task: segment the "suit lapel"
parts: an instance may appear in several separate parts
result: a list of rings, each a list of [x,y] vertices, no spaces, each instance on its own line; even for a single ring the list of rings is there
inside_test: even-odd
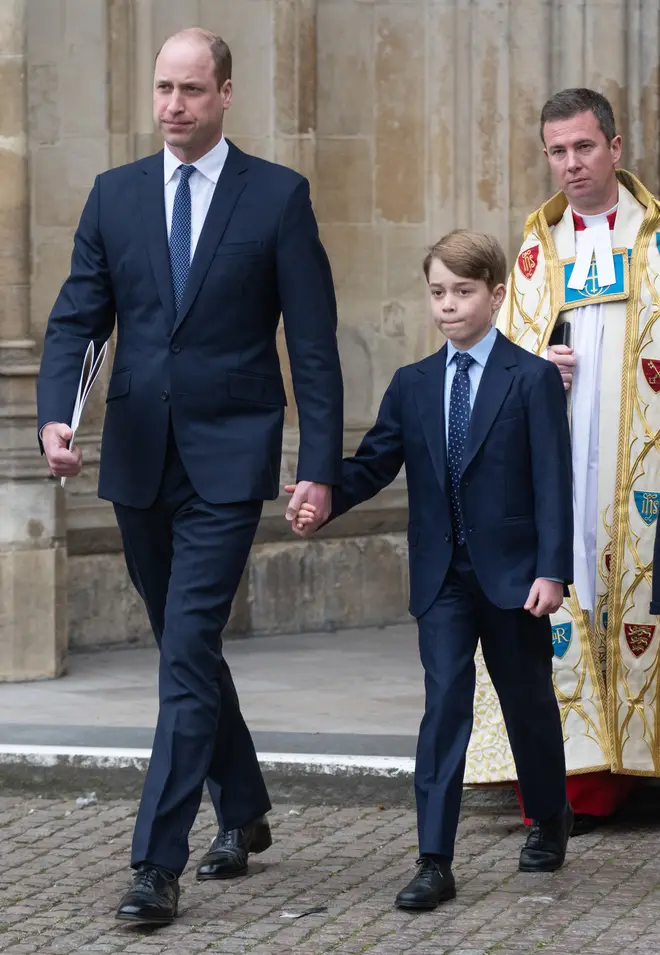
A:
[[[510,342],[498,331],[497,337],[485,366],[479,386],[471,416],[466,446],[463,458],[462,473],[465,472],[486,438],[499,412],[513,381],[513,376],[510,369],[514,368],[517,364],[514,350]]]
[[[193,257],[180,309],[173,330],[173,334],[184,320],[197,295],[241,193],[247,184],[247,178],[245,174],[247,163],[245,155],[229,142],[229,152],[221,174],[216,185],[208,212]]]
[[[447,463],[444,406],[444,400],[447,350],[446,345],[425,362],[423,367],[417,367],[420,375],[415,391],[415,400],[431,457],[442,491],[446,494],[447,472]]]
[[[163,151],[147,158],[141,164],[142,174],[139,178],[139,189],[141,209],[145,232],[148,252],[160,298],[163,306],[170,319],[170,328],[174,321],[175,309],[170,266],[165,213],[163,155]]]

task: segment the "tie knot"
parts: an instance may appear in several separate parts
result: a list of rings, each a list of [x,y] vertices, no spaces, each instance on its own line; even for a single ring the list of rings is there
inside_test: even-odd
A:
[[[474,361],[474,358],[468,353],[464,353],[456,352],[454,359],[457,371],[460,372],[466,371]]]
[[[179,168],[181,180],[185,181],[189,180],[190,176],[194,172],[196,167],[194,165],[182,164],[177,168]]]

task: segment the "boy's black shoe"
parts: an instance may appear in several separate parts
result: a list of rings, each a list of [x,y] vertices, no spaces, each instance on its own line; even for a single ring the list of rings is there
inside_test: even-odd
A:
[[[415,876],[407,886],[398,893],[395,902],[396,907],[403,909],[416,910],[431,910],[436,908],[438,904],[456,897],[455,883],[450,862],[439,862],[427,856],[422,856],[416,863],[418,870]]]
[[[551,872],[560,868],[564,863],[567,845],[573,823],[573,809],[567,804],[565,810],[545,821],[533,821],[530,833],[520,853],[519,870],[525,872]]]

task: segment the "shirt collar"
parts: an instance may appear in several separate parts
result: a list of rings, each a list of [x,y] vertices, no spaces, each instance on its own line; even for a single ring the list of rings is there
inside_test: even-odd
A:
[[[220,140],[215,146],[192,165],[206,178],[216,184],[223,169],[229,150],[228,143],[223,135]],[[182,163],[170,150],[166,143],[164,150],[164,181],[167,186],[174,174]]]
[[[606,217],[611,232],[614,228],[618,209],[618,202],[617,205],[602,216],[583,216],[572,210],[572,214],[575,232],[586,230],[590,221]]]
[[[497,332],[494,325],[484,338],[465,352],[470,355],[477,363],[484,367],[496,340]],[[446,365],[449,365],[457,352],[457,350],[451,341],[447,341],[447,354]]]

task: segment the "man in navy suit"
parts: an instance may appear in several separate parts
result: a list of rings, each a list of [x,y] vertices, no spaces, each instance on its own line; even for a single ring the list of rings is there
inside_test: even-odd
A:
[[[503,302],[507,273],[504,253],[495,238],[460,230],[443,237],[424,261],[434,321],[449,341],[437,354],[398,370],[383,399],[375,425],[364,438],[355,456],[344,461],[341,484],[334,492],[331,520],[390,484],[405,463],[409,500],[410,611],[418,620],[421,659],[425,671],[426,705],[419,735],[415,776],[420,857],[416,877],[397,895],[396,904],[405,909],[429,909],[456,894],[451,865],[459,813],[466,753],[472,726],[475,679],[474,655],[479,638],[489,672],[500,700],[524,798],[535,823],[519,857],[521,871],[551,871],[563,865],[573,815],[566,799],[562,729],[552,682],[552,636],[548,614],[557,611],[573,572],[573,531],[571,448],[561,376],[553,364],[512,344],[492,327],[492,318]],[[312,503],[300,506],[292,517],[295,532],[305,537],[324,520]]]
[[[276,329],[282,312],[300,421],[299,496],[329,514],[332,484],[339,480],[341,469],[343,389],[336,339],[336,307],[331,272],[311,206],[308,181],[292,170],[244,154],[223,137],[223,116],[231,101],[231,54],[221,37],[193,28],[167,40],[155,65],[154,115],[165,141],[165,151],[97,176],[75,236],[71,270],[50,316],[38,386],[39,431],[53,475],[77,475],[82,464],[79,448],[69,449],[71,412],[87,342],[107,340],[117,322],[117,341],[103,436],[98,494],[114,503],[130,576],[145,603],[160,650],[160,706],[151,759],[135,828],[131,865],[138,871],[116,914],[122,919],[168,923],[177,915],[178,879],[188,860],[188,839],[206,780],[221,824],[218,835],[197,870],[199,879],[223,879],[246,872],[248,853],[262,851],[272,843],[266,813],[271,805],[222,649],[221,637],[261,514],[263,500],[278,497],[285,395],[276,346]]]

